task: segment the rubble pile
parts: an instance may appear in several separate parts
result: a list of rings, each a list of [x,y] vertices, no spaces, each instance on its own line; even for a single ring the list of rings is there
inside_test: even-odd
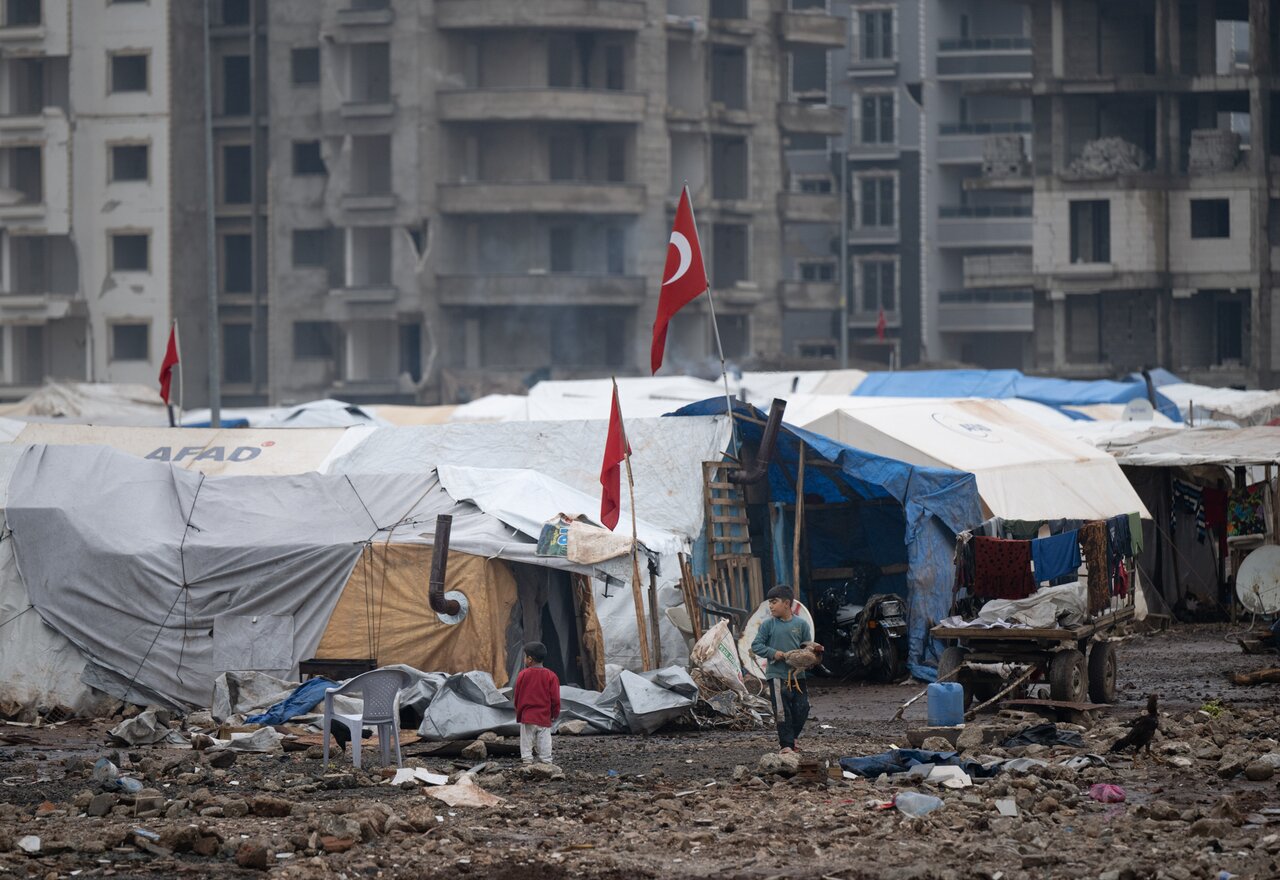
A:
[[[1112,137],[1098,139],[1086,143],[1079,157],[1071,163],[1063,176],[1072,179],[1101,179],[1115,176],[1119,174],[1137,173],[1149,167],[1149,158],[1141,148],[1121,138]]]

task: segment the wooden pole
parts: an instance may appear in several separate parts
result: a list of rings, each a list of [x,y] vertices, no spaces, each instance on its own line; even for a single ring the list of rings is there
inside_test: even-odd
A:
[[[657,595],[657,585],[656,574],[651,566],[649,572],[648,596],[649,602],[649,615],[652,634],[652,655],[655,668],[660,668],[663,664],[660,635]]]
[[[638,561],[638,540],[633,478],[629,452],[625,457],[630,499],[633,539],[631,555],[633,567],[633,580],[632,587],[640,649],[643,667],[646,671],[654,668],[652,664],[645,622],[640,571]]]
[[[801,443],[800,448],[796,491],[794,532],[793,541],[793,579],[792,586],[796,599],[799,600],[800,590],[800,556],[803,521],[805,469],[805,445]]]

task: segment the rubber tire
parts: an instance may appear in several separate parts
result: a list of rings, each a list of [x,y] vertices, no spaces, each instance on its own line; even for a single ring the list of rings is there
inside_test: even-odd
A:
[[[1116,677],[1117,665],[1115,645],[1109,641],[1095,642],[1088,654],[1088,692],[1091,702],[1110,704],[1116,701]]]
[[[1069,649],[1054,654],[1050,663],[1049,674],[1051,700],[1082,703],[1087,695],[1088,680],[1085,657],[1079,650]]]
[[[941,679],[958,668],[964,663],[967,652],[958,646],[952,646],[944,649],[938,662],[937,669],[937,677]],[[966,675],[959,679],[951,679],[961,684],[963,688],[963,704],[966,711],[972,703],[974,695],[973,690]]]
[[[876,670],[872,680],[883,683],[896,683],[904,677],[906,671],[905,664],[905,659],[898,645],[901,640],[891,638],[881,632],[876,632],[872,637],[879,640],[878,649],[890,659],[886,668]]]
[[[1005,681],[992,676],[985,675],[973,682],[972,688],[975,700],[979,703],[985,702],[998,694],[1005,686]]]

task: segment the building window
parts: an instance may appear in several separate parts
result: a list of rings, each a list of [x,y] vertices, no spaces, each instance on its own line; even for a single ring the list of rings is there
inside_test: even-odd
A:
[[[746,18],[746,6],[747,0],[711,0],[710,7],[710,19],[741,19]]]
[[[147,181],[149,177],[149,145],[111,145],[110,150],[110,174],[111,182],[118,182]]]
[[[327,173],[327,169],[323,160],[320,141],[294,141],[293,146],[293,172],[294,176],[315,175],[323,175]]]
[[[330,230],[323,228],[319,229],[295,229],[292,234],[292,264],[294,268],[322,268],[328,265],[328,251],[330,239]]]
[[[4,27],[12,27],[37,26],[42,23],[41,8],[41,0],[6,0],[4,10],[5,14]]]
[[[353,103],[388,103],[391,99],[390,78],[390,43],[361,43],[349,45],[349,100]]]
[[[572,227],[566,226],[550,227],[549,236],[549,270],[554,273],[566,273],[574,270],[574,231]]]
[[[227,116],[246,116],[252,112],[251,65],[249,55],[229,55],[222,59],[223,82],[222,87],[223,113]]]
[[[292,84],[296,86],[319,84],[320,78],[320,51],[318,47],[304,47],[291,50],[291,74]]]
[[[797,50],[788,53],[790,79],[789,88],[791,101],[796,102],[816,104],[827,104],[829,88],[828,53],[825,49]]]
[[[714,104],[719,104],[726,110],[747,110],[746,51],[739,47],[713,45],[710,58],[711,70],[711,99]]]
[[[835,262],[828,260],[799,261],[798,266],[800,280],[806,282],[831,282],[835,280],[836,268]]]
[[[1101,296],[1069,296],[1066,300],[1067,326],[1067,352],[1069,361],[1075,363],[1094,363],[1099,360],[1101,348]]]
[[[606,232],[606,268],[607,274],[620,276],[625,274],[625,231],[618,227],[607,227]]]
[[[1191,237],[1197,239],[1230,238],[1230,203],[1228,199],[1192,199],[1190,203]]]
[[[253,292],[253,268],[252,239],[250,234],[226,234],[222,239],[223,247],[222,290],[228,294],[246,294]]]
[[[605,174],[607,182],[625,182],[627,178],[627,155],[625,138],[618,136],[610,136],[605,139],[605,155],[606,163]]]
[[[576,166],[577,140],[570,135],[566,134],[553,134],[548,138],[549,156],[549,180],[554,181],[571,181],[577,178]]]
[[[112,272],[149,272],[149,233],[111,233]]]
[[[223,380],[229,384],[250,384],[253,379],[252,336],[252,325],[245,323],[230,323],[222,325]]]
[[[802,133],[789,133],[784,136],[784,145],[787,150],[792,151],[820,152],[825,153],[829,152],[828,137],[822,134]]]
[[[887,175],[863,176],[859,179],[858,198],[859,208],[857,216],[859,228],[892,228],[896,226],[896,182],[894,177]]]
[[[720,200],[740,200],[749,198],[748,146],[746,138],[734,136],[718,136],[712,136],[711,146],[712,198]]]
[[[897,308],[897,258],[863,258],[860,262],[858,276],[860,300],[858,311],[865,315],[877,315],[882,310],[887,313],[894,313]]]
[[[117,323],[112,325],[111,344],[111,361],[149,361],[149,323]]]
[[[301,321],[293,323],[293,347],[295,360],[333,359],[336,348],[336,328],[332,322],[322,321]]]
[[[625,49],[621,44],[611,43],[604,46],[604,85],[605,89],[619,91],[625,89]]]
[[[1216,305],[1217,364],[1244,363],[1244,341],[1246,324],[1245,305],[1241,300],[1217,300]]]
[[[748,226],[741,224],[718,223],[713,225],[712,230],[713,283],[716,289],[726,289],[734,287],[738,282],[750,280],[749,263]]]
[[[248,25],[250,21],[250,0],[222,0],[220,22],[224,26],[233,26]]]
[[[110,57],[110,84],[112,93],[148,92],[148,56],[144,53],[113,53]]]
[[[229,145],[223,147],[223,189],[224,203],[228,205],[247,204],[252,201],[252,158],[251,147],[247,145]]]
[[[834,190],[833,180],[830,174],[809,174],[807,175],[795,175],[792,179],[793,191],[806,194],[831,194]]]
[[[860,31],[858,43],[860,59],[864,61],[892,61],[896,57],[893,28],[893,11],[889,9],[863,10],[858,16],[857,21]]]
[[[860,101],[860,139],[863,144],[895,144],[895,96],[891,93],[863,95]]]
[[[408,375],[411,381],[416,382],[421,381],[422,365],[421,324],[416,323],[399,324],[399,375]]]
[[[798,357],[809,359],[832,359],[836,357],[838,352],[838,342],[831,340],[797,340],[796,344]]]
[[[1105,200],[1070,201],[1070,263],[1109,263],[1111,258],[1110,253],[1110,220],[1109,201]]]

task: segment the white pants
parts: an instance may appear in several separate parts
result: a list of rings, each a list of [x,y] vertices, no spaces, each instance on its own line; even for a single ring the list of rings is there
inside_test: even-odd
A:
[[[520,746],[522,762],[533,763],[533,756],[536,752],[539,763],[552,763],[552,745],[551,728],[532,724],[520,723]]]

